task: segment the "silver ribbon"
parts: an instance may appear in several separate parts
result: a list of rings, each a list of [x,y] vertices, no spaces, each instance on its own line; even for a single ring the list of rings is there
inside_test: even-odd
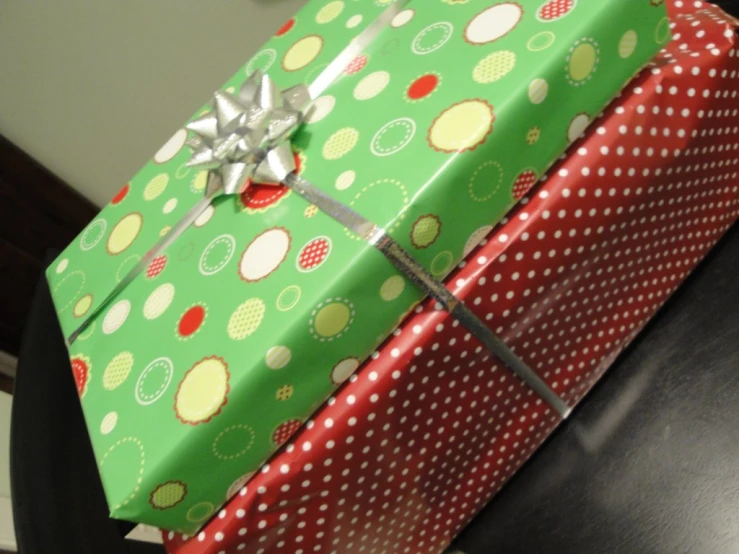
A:
[[[236,95],[218,91],[214,94],[213,109],[190,123],[187,128],[196,135],[187,142],[194,152],[187,166],[209,169],[205,196],[161,239],[147,253],[110,293],[103,302],[67,340],[69,346],[102,309],[161,253],[185,231],[218,196],[239,194],[245,191],[251,183],[286,186],[377,249],[421,290],[440,304],[492,353],[565,419],[572,409],[481,320],[380,227],[331,197],[297,174],[290,139],[303,123],[314,102],[341,74],[347,65],[377,38],[392,20],[411,0],[397,0],[346,47],[327,67],[310,86],[300,85],[281,91],[269,77],[258,71],[249,77]]]

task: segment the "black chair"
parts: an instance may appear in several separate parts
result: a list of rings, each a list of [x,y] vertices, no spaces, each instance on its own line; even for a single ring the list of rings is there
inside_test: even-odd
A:
[[[124,540],[123,536],[133,528],[132,524],[109,519],[106,502],[70,368],[62,334],[53,307],[47,283],[42,276],[27,322],[20,354],[12,405],[10,458],[12,498],[17,543],[20,554],[163,554],[164,550],[160,545]]]

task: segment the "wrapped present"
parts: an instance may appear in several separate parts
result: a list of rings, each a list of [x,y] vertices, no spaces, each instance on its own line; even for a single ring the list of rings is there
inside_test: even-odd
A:
[[[577,403],[739,216],[739,59],[735,29],[737,21],[706,3],[699,9],[675,1],[672,14],[675,39],[595,124],[584,139],[537,185],[448,279],[448,285],[571,404]],[[432,302],[426,302],[251,480],[200,533],[192,537],[164,534],[172,554],[302,553],[440,553],[551,433],[560,420],[539,398],[517,380],[460,325]]]
[[[671,37],[662,2],[637,0],[590,3],[571,0],[458,2],[313,0],[289,22],[189,122],[169,140],[47,271],[52,293],[69,346],[72,365],[112,516],[191,533],[200,527],[245,481],[366,359],[429,292],[469,319],[476,317],[439,283],[479,242],[628,81]],[[563,402],[530,367],[518,369],[536,389],[562,411]],[[475,328],[499,348],[501,344],[479,320]]]

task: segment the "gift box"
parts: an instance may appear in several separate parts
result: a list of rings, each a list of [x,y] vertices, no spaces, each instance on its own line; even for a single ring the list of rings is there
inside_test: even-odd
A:
[[[190,533],[198,529],[244,482],[386,338],[425,295],[375,248],[377,241],[337,222],[330,211],[306,200],[304,192],[276,183],[290,173],[384,230],[435,278],[442,279],[465,257],[638,70],[669,40],[670,30],[662,3],[644,0],[592,3],[557,0],[420,3],[356,2],[314,0],[289,22],[217,93],[213,104],[190,119],[192,153],[185,145],[188,132],[180,129],[112,200],[48,271],[53,298],[68,342],[72,366],[112,516]]]
[[[739,72],[734,19],[709,4],[675,2],[670,6],[675,39],[593,125],[585,138],[537,185],[448,279],[448,286],[500,335],[572,405],[578,402],[739,216]],[[285,553],[440,553],[552,432],[560,420],[552,410],[515,378],[460,325],[431,302],[425,302],[361,368],[195,537],[165,534],[169,552],[178,554]]]

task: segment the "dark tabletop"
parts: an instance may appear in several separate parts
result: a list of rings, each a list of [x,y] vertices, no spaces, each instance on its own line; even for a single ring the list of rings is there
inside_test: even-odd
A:
[[[458,538],[455,546],[467,554],[739,554],[739,228],[734,229],[611,369],[562,427]]]

